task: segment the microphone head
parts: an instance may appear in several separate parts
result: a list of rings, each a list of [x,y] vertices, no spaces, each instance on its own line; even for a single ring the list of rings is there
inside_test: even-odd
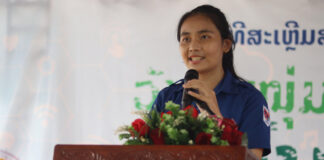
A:
[[[185,75],[184,80],[186,82],[193,79],[198,79],[199,77],[199,75],[197,71],[193,69],[191,69],[187,71]]]

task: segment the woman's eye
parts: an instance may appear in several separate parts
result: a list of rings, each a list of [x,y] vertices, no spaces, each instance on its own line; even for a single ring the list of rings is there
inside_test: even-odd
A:
[[[182,39],[182,42],[189,42],[190,39],[187,37],[186,37]]]
[[[201,39],[208,39],[210,37],[207,35],[203,35],[202,34]]]

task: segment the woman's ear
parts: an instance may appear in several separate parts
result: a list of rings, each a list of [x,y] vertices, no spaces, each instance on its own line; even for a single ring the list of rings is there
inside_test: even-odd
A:
[[[223,51],[225,54],[229,52],[232,47],[232,41],[229,39],[224,39],[223,42]]]

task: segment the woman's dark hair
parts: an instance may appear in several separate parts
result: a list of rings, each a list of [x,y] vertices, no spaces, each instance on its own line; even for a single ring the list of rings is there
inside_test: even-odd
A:
[[[234,77],[240,80],[244,80],[236,74],[234,67],[233,60],[233,51],[235,47],[235,45],[231,28],[223,12],[216,8],[210,5],[201,5],[203,6],[199,6],[191,11],[188,12],[183,15],[180,20],[178,24],[177,31],[177,40],[180,41],[180,34],[181,27],[184,22],[186,19],[195,15],[203,15],[210,19],[214,24],[221,34],[222,40],[227,39],[231,40],[232,42],[232,46],[229,52],[223,55],[222,61],[222,65],[225,72],[227,70],[232,73]]]

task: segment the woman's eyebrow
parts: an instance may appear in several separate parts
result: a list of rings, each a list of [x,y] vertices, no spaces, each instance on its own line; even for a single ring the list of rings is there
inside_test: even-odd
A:
[[[213,31],[206,29],[202,29],[204,30],[201,30],[197,32],[198,34],[207,33],[215,33]],[[188,32],[183,32],[179,35],[182,36],[190,35],[190,33]]]
[[[190,33],[188,32],[183,32],[179,35],[182,36],[190,35]]]
[[[215,33],[213,31],[206,29],[198,31],[199,34],[206,33]]]

